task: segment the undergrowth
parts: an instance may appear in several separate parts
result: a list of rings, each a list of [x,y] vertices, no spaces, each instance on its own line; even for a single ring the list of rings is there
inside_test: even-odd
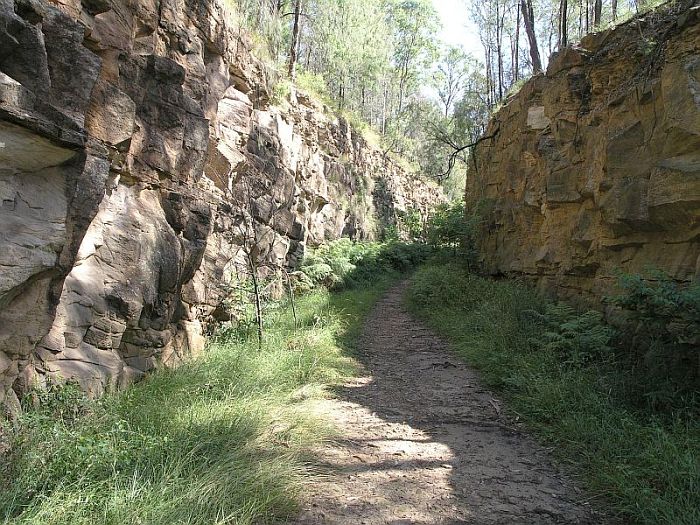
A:
[[[407,243],[395,240],[383,243],[375,242],[356,242],[349,239],[339,239],[319,247],[307,253],[299,271],[295,275],[298,290],[304,291],[320,285],[336,290],[369,284],[379,275],[397,275],[412,270],[429,257],[435,250],[427,245]]]
[[[414,275],[407,299],[411,308],[451,341],[454,350],[479,369],[489,385],[501,391],[507,399],[512,413],[554,446],[562,459],[579,467],[594,497],[603,497],[613,512],[636,523],[680,525],[700,523],[700,427],[697,416],[697,397],[685,396],[677,389],[672,399],[663,405],[643,394],[660,389],[662,382],[643,367],[630,368],[629,333],[617,331],[602,322],[600,314],[593,312],[577,312],[565,306],[548,303],[528,287],[505,281],[495,282],[472,275],[457,264],[433,264],[424,266]],[[655,330],[652,349],[662,340],[674,342],[677,360],[696,326],[689,322],[679,328],[679,320],[669,312],[669,300],[681,300],[693,305],[694,291],[681,296],[652,290],[633,278],[625,295],[615,300],[622,306],[626,299],[638,307],[635,317],[643,323],[636,331]],[[653,313],[656,325],[650,325],[648,309],[652,307],[667,314]]]
[[[129,523],[167,524],[266,523],[294,513],[297,498],[311,467],[310,448],[332,432],[326,423],[311,415],[310,403],[325,395],[326,388],[354,372],[356,366],[347,353],[369,308],[392,280],[376,275],[372,286],[331,294],[321,288],[297,299],[297,329],[287,306],[277,307],[265,318],[268,325],[264,346],[260,352],[253,334],[231,328],[215,337],[201,357],[174,370],[160,370],[132,388],[92,402],[71,386],[57,387],[25,397],[25,403],[32,401],[38,406],[27,406],[14,428],[6,426],[3,431],[10,438],[10,451],[0,451],[0,516],[6,523],[61,524],[120,524]]]

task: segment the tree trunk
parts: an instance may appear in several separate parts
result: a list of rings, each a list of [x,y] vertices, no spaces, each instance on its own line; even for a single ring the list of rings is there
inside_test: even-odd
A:
[[[388,87],[387,82],[385,81],[383,93],[382,109],[381,122],[381,130],[382,136],[386,134],[387,107]]]
[[[537,43],[534,27],[534,13],[532,5],[532,0],[521,0],[521,3],[525,28],[528,39],[530,50],[530,54],[533,67],[533,75],[542,72],[542,65]]]
[[[595,0],[594,5],[594,11],[593,24],[596,29],[600,24],[602,12],[602,0]]]
[[[512,60],[513,68],[513,73],[514,82],[517,82],[519,79],[519,51],[520,29],[521,8],[521,4],[517,5],[516,21],[515,34],[515,38],[514,55]]]
[[[497,56],[498,91],[498,97],[499,101],[503,100],[503,64],[502,41],[502,35],[503,29],[502,18],[500,15],[498,1],[496,4],[496,34]]]
[[[559,27],[559,49],[565,48],[568,44],[568,27],[567,20],[568,8],[568,4],[567,0],[560,0]]]
[[[295,0],[294,7],[294,20],[293,24],[292,37],[289,54],[288,75],[291,80],[294,81],[296,73],[297,50],[299,38],[300,20],[301,0]]]
[[[409,69],[408,60],[407,58],[402,66],[400,79],[399,86],[399,93],[398,108],[397,115],[400,115],[402,113],[404,101],[404,93],[406,85],[408,79]]]
[[[583,0],[579,0],[579,38],[584,35],[583,34],[584,30],[583,21]]]
[[[493,81],[492,77],[491,58],[490,48],[484,45],[485,53],[486,71],[487,105],[490,108],[493,104],[492,91]]]
[[[248,254],[247,256],[253,284],[255,305],[257,330],[258,344],[258,350],[261,350],[263,338],[263,322],[261,300],[259,288],[259,284],[257,278],[257,268],[253,262],[252,255]]]

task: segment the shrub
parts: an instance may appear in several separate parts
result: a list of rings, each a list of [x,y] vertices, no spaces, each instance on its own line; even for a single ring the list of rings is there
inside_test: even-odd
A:
[[[416,210],[398,211],[398,221],[401,228],[408,238],[409,240],[414,241],[420,240],[423,234],[423,226],[420,212]]]
[[[476,228],[480,221],[479,214],[468,215],[463,202],[452,202],[454,203],[440,205],[435,209],[426,226],[426,241],[435,248],[446,248],[452,251],[454,256],[460,255],[466,262],[468,268],[473,268],[476,264],[478,256],[475,238]]]
[[[654,271],[652,281],[639,275],[624,275],[619,279],[623,294],[608,299],[612,304],[622,309],[626,318],[621,345],[624,350],[623,356],[638,377],[635,382],[641,389],[643,397],[659,408],[688,405],[688,397],[694,397],[700,372],[700,283],[694,283],[689,286],[681,286],[662,273]]]
[[[358,284],[374,282],[390,273],[403,272],[410,270],[426,259],[432,251],[425,245],[403,243],[399,241],[392,241],[384,243],[368,242],[356,242],[349,239],[339,239],[310,250],[305,257],[300,269],[314,285],[337,289],[351,287]]]
[[[545,330],[530,340],[535,348],[543,348],[554,352],[561,357],[564,363],[574,366],[581,366],[591,361],[612,355],[613,349],[610,343],[615,335],[615,330],[604,322],[603,315],[599,312],[591,310],[578,314],[571,306],[561,303],[547,305],[544,314],[533,312],[536,319],[543,323]]]
[[[328,101],[328,90],[325,80],[322,75],[318,74],[299,68],[296,77],[296,84],[299,89],[308,93],[318,100]]]

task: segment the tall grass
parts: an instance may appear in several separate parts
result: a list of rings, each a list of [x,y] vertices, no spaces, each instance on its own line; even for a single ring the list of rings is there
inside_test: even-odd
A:
[[[425,265],[413,277],[407,300],[411,308],[451,341],[454,351],[477,367],[488,384],[504,393],[514,418],[518,417],[554,447],[563,460],[577,465],[594,497],[603,497],[612,512],[638,523],[679,525],[700,523],[700,424],[691,411],[668,413],[653,412],[629,396],[628,373],[609,350],[607,330],[596,324],[591,314],[571,314],[556,327],[552,326],[552,307],[528,287],[508,282],[495,282],[471,275],[457,264]]]
[[[332,431],[325,422],[310,415],[309,403],[325,394],[327,388],[355,371],[355,364],[347,354],[365,313],[389,283],[383,279],[368,287],[332,294],[318,290],[298,299],[297,312],[300,326],[295,330],[290,312],[283,306],[267,316],[268,327],[264,347],[259,352],[254,338],[234,329],[215,338],[202,357],[175,370],[161,370],[131,388],[96,401],[85,400],[76,388],[60,387],[36,395],[37,407],[28,407],[14,429],[4,428],[11,438],[11,450],[0,457],[0,518],[7,523],[66,524],[169,524],[266,523],[293,513],[299,493],[310,472],[309,449]]]

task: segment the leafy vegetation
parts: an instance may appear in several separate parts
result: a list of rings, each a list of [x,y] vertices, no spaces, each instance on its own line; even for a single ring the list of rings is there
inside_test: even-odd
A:
[[[468,0],[463,3],[463,14],[474,24],[484,51],[482,56],[469,55],[462,46],[440,42],[441,24],[434,0],[356,0],[340,2],[325,0],[231,0],[245,26],[254,32],[257,41],[267,43],[266,57],[269,67],[278,73],[272,77],[286,78],[277,92],[277,100],[293,83],[336,110],[386,153],[405,160],[409,167],[443,183],[453,197],[461,194],[471,147],[485,131],[489,116],[532,75],[546,68],[548,56],[592,32],[601,30],[659,5],[662,0],[642,0],[620,3],[616,0],[599,0],[574,3],[563,0]],[[640,33],[640,51],[647,54],[654,49],[654,38]]]
[[[594,360],[609,358],[612,354],[613,350],[611,342],[615,334],[615,330],[603,322],[603,316],[600,312],[592,310],[579,314],[570,305],[562,304],[547,304],[544,313],[533,311],[533,315],[544,330],[532,338],[531,342],[535,349],[541,348],[554,353],[559,356],[564,364],[580,367]]]
[[[377,255],[373,274],[351,280],[373,285],[331,294],[321,287],[297,299],[296,324],[288,305],[281,303],[268,305],[266,336],[260,351],[250,322],[231,326],[215,336],[203,356],[174,370],[161,370],[131,388],[96,401],[87,400],[76,386],[54,386],[24,398],[25,410],[15,427],[4,426],[1,433],[10,437],[10,451],[0,450],[0,518],[7,523],[65,524],[182,523],[262,523],[285,517],[294,511],[302,481],[309,476],[310,448],[332,432],[326,423],[313,415],[312,404],[331,386],[354,372],[355,364],[348,356],[364,315],[391,281],[391,277],[376,268],[393,268],[395,255]],[[338,245],[321,253],[346,253]],[[336,267],[335,257],[325,257]],[[383,253],[378,246],[371,253]]]
[[[424,265],[413,277],[408,299],[410,307],[450,340],[456,352],[478,368],[489,385],[498,389],[506,396],[513,416],[521,419],[554,446],[561,457],[579,466],[594,493],[607,499],[613,510],[639,523],[652,524],[692,524],[700,522],[700,428],[697,416],[697,398],[692,406],[688,398],[670,412],[665,405],[641,403],[629,383],[643,381],[633,368],[629,368],[624,333],[617,336],[613,328],[603,324],[599,314],[591,312],[579,313],[565,306],[549,304],[528,287],[515,283],[490,281],[471,274],[460,265],[451,263]],[[641,285],[637,278],[631,278],[627,286],[628,294],[617,303],[631,307],[643,317],[653,308],[666,308],[669,295],[692,317],[695,311],[695,290],[667,292],[664,285]],[[670,328],[673,322],[654,321]],[[658,388],[663,382],[657,377],[654,388]]]
[[[444,248],[452,252],[453,257],[459,255],[461,259],[468,267],[473,268],[477,264],[476,232],[481,219],[477,213],[466,214],[464,203],[460,201],[454,201],[447,204],[442,204],[436,207],[427,223],[426,232],[426,241],[435,248]]]
[[[698,388],[700,376],[700,282],[687,287],[681,287],[661,272],[653,272],[651,279],[644,279],[639,275],[623,275],[619,282],[624,293],[610,298],[610,302],[626,314],[627,320],[623,332],[625,366],[631,371],[628,383],[629,395],[639,398],[642,404],[654,410],[674,413],[687,411],[700,402]]]
[[[321,246],[307,254],[297,275],[298,282],[307,288],[320,285],[336,290],[371,283],[379,275],[394,275],[414,269],[431,254],[431,248],[421,244],[410,244],[395,240],[384,243],[368,242],[355,242],[348,239],[341,239]]]

